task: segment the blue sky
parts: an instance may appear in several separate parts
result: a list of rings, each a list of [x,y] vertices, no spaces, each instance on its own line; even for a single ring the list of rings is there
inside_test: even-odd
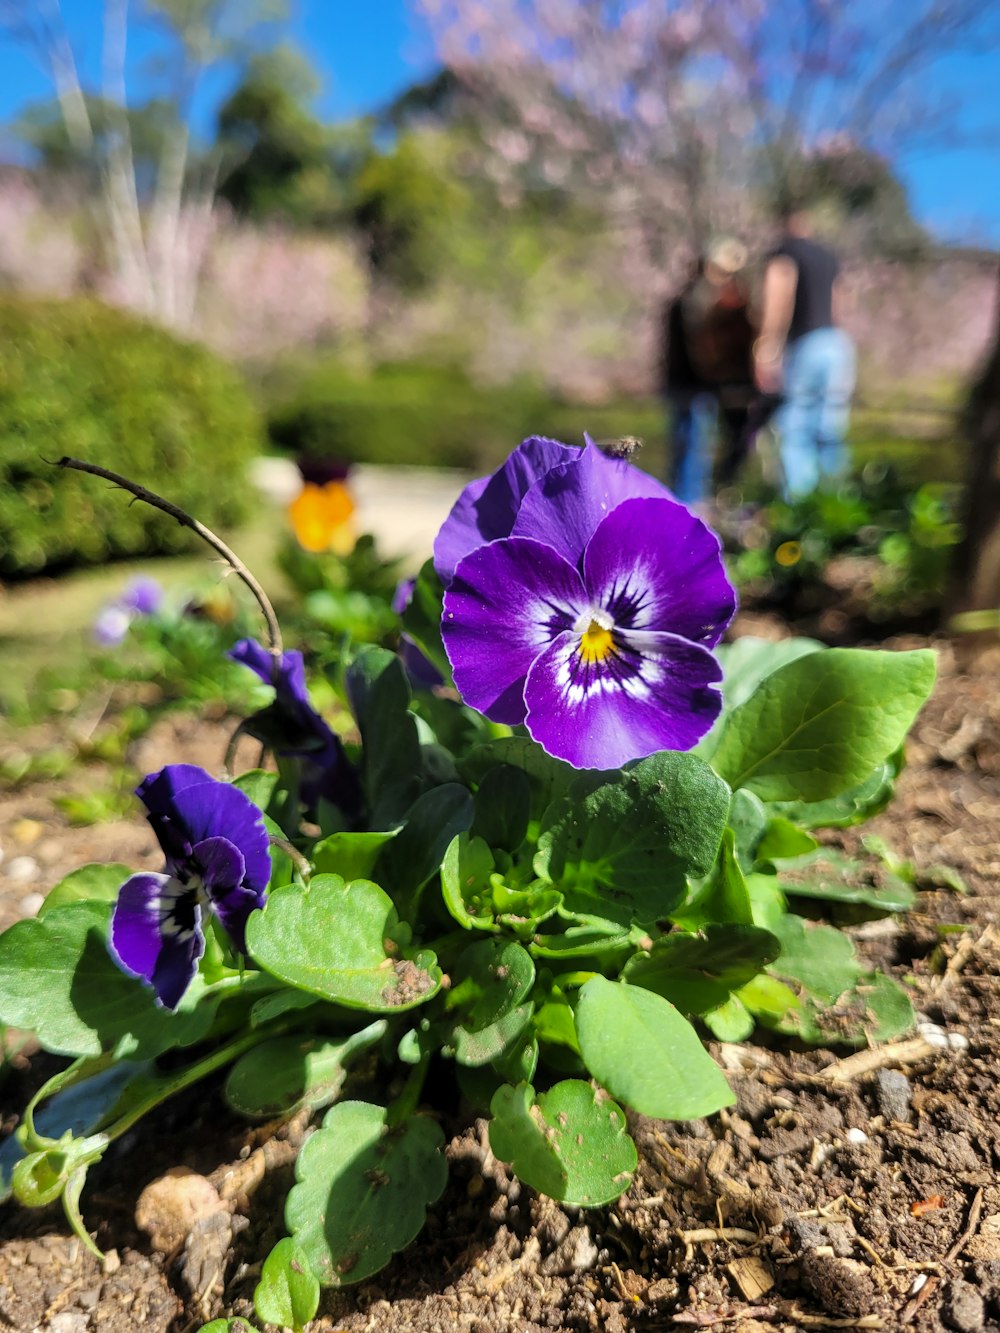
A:
[[[427,37],[412,18],[407,0],[300,0],[291,35],[318,68],[324,83],[316,108],[327,117],[344,116],[379,105],[416,78],[431,72],[433,60]],[[1000,245],[1000,145],[943,146],[905,158],[897,164],[918,218],[941,238]],[[960,126],[971,136],[982,130],[1000,84],[1000,51],[978,59],[954,58],[942,65],[928,96],[953,98],[961,104]],[[18,49],[0,43],[0,123],[9,120],[25,102],[48,95],[45,79]],[[88,69],[99,59],[99,33],[95,26],[101,0],[62,0],[71,27],[85,49]],[[133,43],[133,56],[140,61],[146,44],[140,32]]]

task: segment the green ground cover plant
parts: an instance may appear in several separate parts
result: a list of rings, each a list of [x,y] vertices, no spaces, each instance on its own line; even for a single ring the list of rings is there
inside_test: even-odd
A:
[[[447,1180],[438,1102],[488,1116],[491,1148],[525,1184],[566,1203],[595,1208],[627,1192],[638,1162],[626,1110],[674,1120],[709,1115],[735,1100],[702,1035],[740,1042],[759,1025],[801,1041],[859,1045],[905,1032],[914,1017],[905,989],[861,964],[847,935],[821,918],[845,906],[872,916],[907,910],[914,899],[904,875],[872,882],[860,867],[824,862],[816,831],[861,823],[890,801],[908,730],[934,684],[934,654],[830,649],[810,640],[719,642],[736,606],[715,536],[648,476],[598,450],[529,438],[499,470],[465,488],[405,602],[403,626],[410,670],[392,650],[368,644],[325,663],[325,684],[352,720],[339,735],[312,703],[301,654],[285,648],[269,602],[255,583],[268,643],[243,638],[228,656],[268,686],[267,700],[240,725],[273,755],[274,765],[218,779],[193,765],[172,764],[143,778],[137,793],[164,854],[164,873],[86,866],[52,888],[39,914],[0,936],[0,1020],[70,1062],[39,1091],[0,1153],[3,1189],[28,1206],[61,1200],[74,1230],[89,1247],[84,1190],[89,1167],[151,1108],[228,1067],[223,1096],[238,1112],[261,1121],[303,1110],[323,1117],[302,1148],[284,1214],[289,1236],[266,1258],[254,1301],[259,1319],[299,1329],[315,1314],[320,1288],[354,1283],[376,1272],[417,1234]]]

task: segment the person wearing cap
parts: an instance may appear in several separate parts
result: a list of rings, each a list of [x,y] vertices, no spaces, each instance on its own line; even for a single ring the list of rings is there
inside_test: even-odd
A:
[[[787,208],[782,214],[783,238],[767,259],[764,276],[760,330],[753,347],[755,383],[762,394],[782,396],[776,419],[786,499],[793,500],[811,493],[824,481],[835,479],[847,471],[848,457],[845,439],[856,372],[855,346],[839,325],[840,288],[839,263],[833,251],[813,238],[811,220],[801,208]]]
[[[725,238],[714,243],[698,261],[688,283],[666,307],[663,328],[663,389],[671,417],[671,454],[668,481],[677,498],[688,505],[701,505],[709,498],[717,431],[721,425],[725,447],[722,471],[731,476],[740,462],[744,446],[747,407],[753,392],[751,353],[755,332],[749,313],[749,290],[742,276],[747,261],[747,249],[737,240]]]

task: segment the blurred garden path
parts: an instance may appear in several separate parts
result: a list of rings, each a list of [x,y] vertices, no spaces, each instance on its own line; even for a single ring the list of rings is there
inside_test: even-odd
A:
[[[380,551],[387,556],[397,556],[418,567],[431,553],[433,539],[470,474],[451,469],[358,465],[351,471],[350,484],[357,505],[356,524],[358,533],[370,533],[376,538]],[[253,464],[251,474],[254,482],[265,495],[284,508],[295,496],[301,484],[297,467],[289,460],[273,457],[261,457]]]

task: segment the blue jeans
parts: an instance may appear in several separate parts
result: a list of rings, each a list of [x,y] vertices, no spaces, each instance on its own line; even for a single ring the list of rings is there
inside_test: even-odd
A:
[[[691,505],[706,499],[709,495],[718,411],[718,403],[715,394],[701,391],[671,392],[668,397],[671,420],[671,452],[669,484],[676,497],[684,504]]]
[[[848,458],[845,439],[856,372],[855,348],[849,336],[840,329],[826,328],[813,331],[797,339],[786,348],[783,370],[785,400],[776,417],[784,479],[784,498],[792,500],[812,493],[824,479],[839,477],[847,471]]]

